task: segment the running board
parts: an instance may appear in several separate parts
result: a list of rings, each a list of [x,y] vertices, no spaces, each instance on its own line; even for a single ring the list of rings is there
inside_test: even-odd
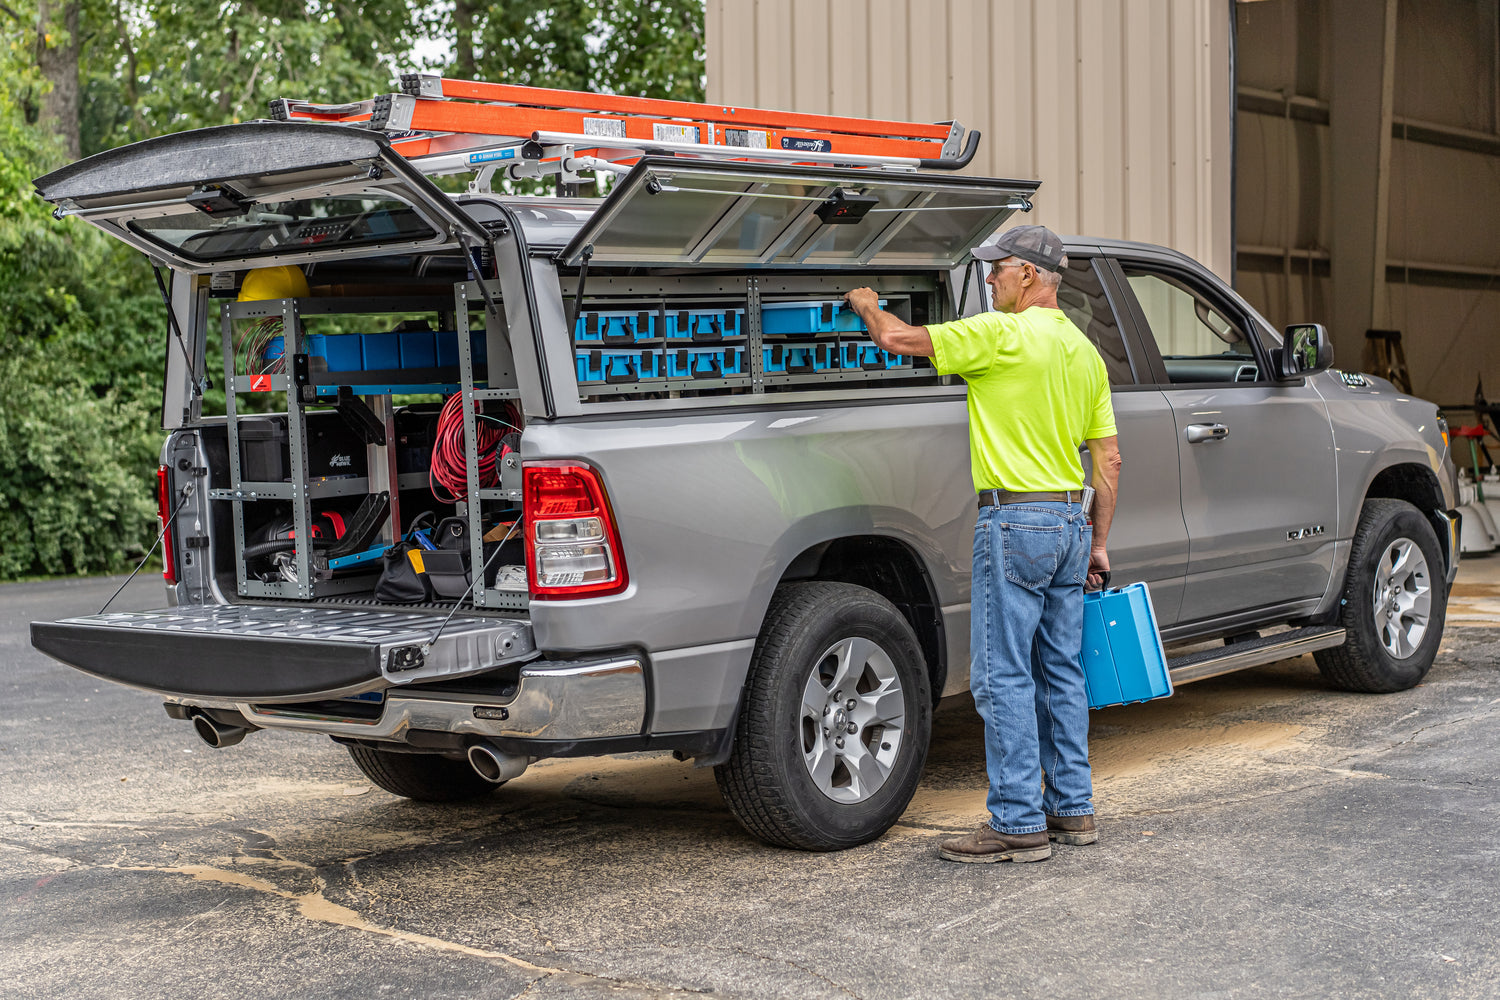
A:
[[[1346,633],[1344,629],[1313,626],[1198,651],[1166,661],[1173,686],[1290,658],[1318,650],[1343,645]]]

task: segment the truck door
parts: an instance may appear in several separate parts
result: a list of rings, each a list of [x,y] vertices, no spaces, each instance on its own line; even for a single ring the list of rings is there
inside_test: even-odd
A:
[[[1336,481],[1332,430],[1322,398],[1304,381],[1272,381],[1271,332],[1238,298],[1204,274],[1176,260],[1120,257],[1116,261],[1119,283],[1131,301],[1137,327],[1155,369],[1154,379],[1172,408],[1181,483],[1182,508],[1191,547],[1180,617],[1183,622],[1261,618],[1322,596],[1331,577],[1336,520]]]
[[[1061,309],[1099,350],[1108,371],[1123,463],[1120,486],[1120,500],[1109,538],[1110,559],[1116,582],[1146,581],[1151,587],[1152,601],[1160,626],[1169,626],[1177,620],[1188,559],[1188,538],[1181,507],[1181,489],[1172,409],[1152,376],[1142,349],[1122,335],[1122,327],[1099,269],[1108,263],[1078,247],[1070,247],[1058,298]],[[1092,469],[1086,448],[1080,454],[1086,474]]]

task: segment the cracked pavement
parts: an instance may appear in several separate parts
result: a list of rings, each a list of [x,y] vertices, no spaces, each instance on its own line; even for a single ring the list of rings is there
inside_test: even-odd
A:
[[[1058,849],[1045,864],[973,866],[940,862],[934,843],[979,822],[985,797],[979,725],[966,701],[940,711],[926,779],[902,821],[878,843],[833,855],[769,849],[743,834],[718,799],[711,773],[653,755],[543,762],[484,802],[451,806],[414,805],[370,786],[339,747],[311,734],[254,733],[240,746],[215,752],[163,713],[157,699],[76,673],[29,649],[27,622],[95,609],[119,579],[0,586],[0,995],[19,998],[466,997],[581,1000],[716,996],[739,998],[1055,997],[1494,997],[1500,994],[1500,924],[1492,899],[1499,880],[1500,634],[1471,603],[1423,686],[1392,696],[1358,696],[1329,690],[1307,657],[1187,686],[1169,700],[1093,713],[1091,737],[1102,844]],[[127,607],[160,604],[157,582],[144,579],[126,590]]]

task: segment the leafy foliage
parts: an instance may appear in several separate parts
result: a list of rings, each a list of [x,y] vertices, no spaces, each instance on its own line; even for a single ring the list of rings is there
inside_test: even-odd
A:
[[[390,90],[395,74],[426,67],[452,75],[529,85],[691,100],[703,99],[703,0],[422,0],[311,0],[4,0],[0,10],[0,312],[0,578],[121,570],[151,542],[155,532],[154,475],[159,443],[160,378],[168,333],[155,281],[145,259],[75,219],[57,220],[33,192],[31,179],[63,164],[70,141],[86,155],[151,136],[263,117],[267,101],[278,96],[339,103]],[[79,94],[77,122],[52,121],[39,112],[59,73],[56,52],[74,51]],[[45,68],[37,57],[44,46],[55,54]]]

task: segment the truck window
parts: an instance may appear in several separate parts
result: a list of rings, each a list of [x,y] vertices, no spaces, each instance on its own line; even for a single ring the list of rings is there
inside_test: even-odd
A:
[[[1136,380],[1122,335],[1092,258],[1072,257],[1063,274],[1063,281],[1058,293],[1059,305],[1067,316],[1092,342],[1105,362],[1111,386],[1132,385]]]
[[[1242,323],[1229,317],[1214,301],[1179,277],[1122,264],[1127,282],[1161,354],[1171,384],[1214,383],[1254,383],[1261,377],[1255,352]]]

